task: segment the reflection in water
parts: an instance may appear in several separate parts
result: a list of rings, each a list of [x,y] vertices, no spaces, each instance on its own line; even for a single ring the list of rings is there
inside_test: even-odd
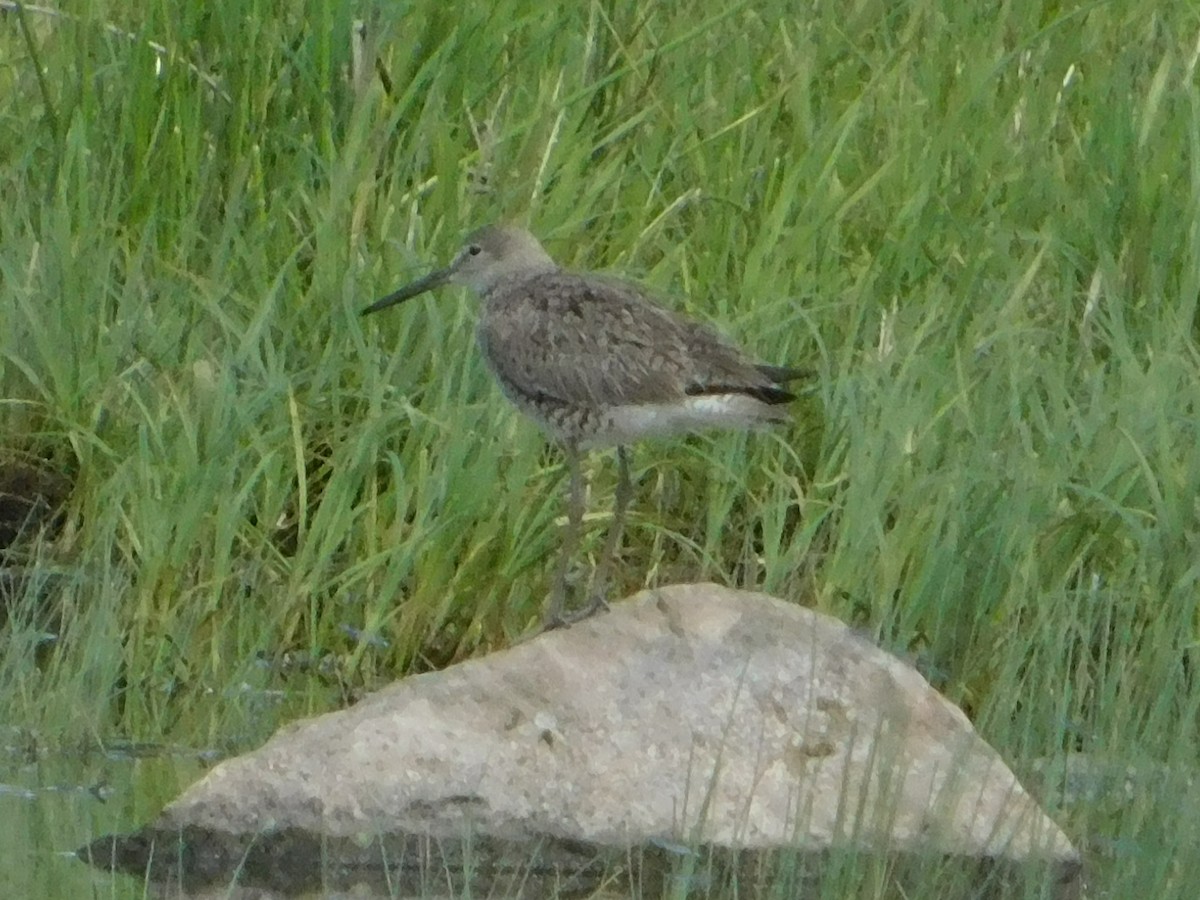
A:
[[[151,896],[248,898],[319,897],[391,898],[482,897],[692,896],[732,899],[741,896],[777,896],[803,900],[852,894],[850,884],[885,882],[895,887],[897,896],[928,896],[928,885],[939,884],[942,896],[1025,897],[1034,884],[1056,899],[1077,898],[1082,887],[1077,864],[1017,864],[1001,860],[860,851],[735,850],[703,846],[695,849],[672,842],[654,842],[639,848],[617,849],[558,839],[503,841],[480,835],[441,839],[412,835],[387,835],[329,838],[294,829],[250,836],[189,827],[174,831],[145,830],[131,835],[101,838],[78,852],[99,867],[151,875]]]
[[[72,850],[99,834],[135,827],[153,816],[183,788],[197,779],[212,762],[212,752],[158,746],[153,756],[148,746],[118,745],[107,751],[92,748],[73,753],[44,751],[26,737],[11,732],[0,737],[0,891],[0,896],[44,900],[86,896],[143,897],[143,878],[103,875],[79,862]]]
[[[468,896],[473,894],[532,897],[592,893],[605,878],[629,883],[621,874],[627,869],[628,856],[572,841],[505,842],[476,835],[463,839],[438,839],[413,835],[337,838],[316,836],[299,829],[287,829],[250,838],[191,826],[172,832],[147,830],[126,836],[102,838],[79,850],[79,855],[99,867],[140,874],[147,873],[160,892],[175,896],[205,896],[213,889],[236,886],[254,896],[311,896],[313,892],[352,892],[354,897],[439,896]]]

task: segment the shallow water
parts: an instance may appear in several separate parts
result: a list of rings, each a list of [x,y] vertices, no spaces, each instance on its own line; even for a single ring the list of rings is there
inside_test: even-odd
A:
[[[201,776],[214,757],[210,752],[170,747],[121,745],[72,753],[39,751],[33,740],[6,740],[0,750],[0,896],[33,900],[85,897],[145,897],[146,889],[141,879],[102,872],[76,858],[75,849],[107,833],[132,831],[153,817],[176,794]]]

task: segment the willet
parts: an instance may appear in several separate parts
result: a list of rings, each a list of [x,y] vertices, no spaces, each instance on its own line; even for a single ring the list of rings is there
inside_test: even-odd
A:
[[[485,360],[509,400],[544,427],[564,448],[569,471],[568,522],[543,624],[550,628],[579,620],[605,607],[606,580],[618,550],[631,492],[628,444],[638,439],[713,428],[746,428],[787,420],[781,407],[795,396],[780,386],[802,375],[800,370],[757,363],[713,330],[658,306],[641,286],[604,276],[563,271],[530,233],[515,226],[487,226],[472,233],[450,264],[384,297],[362,312],[368,315],[446,284],[466,285],[483,299],[476,337]],[[618,476],[612,522],[593,579],[589,604],[567,617],[565,605],[570,560],[577,548],[585,506],[581,456],[586,449],[617,447]]]

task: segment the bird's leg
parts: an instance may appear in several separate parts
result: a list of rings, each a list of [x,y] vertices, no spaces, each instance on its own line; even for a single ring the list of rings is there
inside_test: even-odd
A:
[[[630,455],[626,446],[620,445],[616,449],[618,472],[618,478],[615,492],[613,516],[599,562],[594,577],[589,604],[577,614],[576,620],[588,617],[609,607],[605,596],[609,577],[619,551],[628,506],[632,498],[632,485],[630,477]]]
[[[577,547],[585,508],[584,485],[580,454],[573,444],[564,445],[569,475],[567,523],[562,539],[561,553],[555,574],[549,602],[543,621],[544,628],[550,629],[570,624],[564,616],[568,574],[571,560]]]

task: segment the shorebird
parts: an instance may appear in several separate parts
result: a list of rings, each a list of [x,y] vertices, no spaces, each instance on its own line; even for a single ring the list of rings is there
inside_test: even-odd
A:
[[[532,234],[517,226],[491,225],[472,232],[449,265],[392,292],[362,311],[371,314],[447,284],[465,285],[482,299],[476,337],[481,353],[507,398],[542,426],[564,448],[569,474],[567,523],[543,624],[547,629],[568,624],[606,608],[605,589],[610,567],[617,553],[631,494],[629,444],[639,439],[715,428],[747,428],[786,421],[784,406],[796,397],[782,386],[801,376],[801,369],[758,363],[712,329],[661,307],[638,285],[606,276],[562,270]],[[585,450],[616,447],[618,474],[612,522],[593,579],[589,603],[571,616],[565,612],[570,559],[577,549],[585,508],[582,455]]]

